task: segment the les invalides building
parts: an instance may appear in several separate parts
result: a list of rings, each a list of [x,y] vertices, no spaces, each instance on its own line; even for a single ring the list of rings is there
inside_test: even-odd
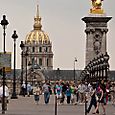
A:
[[[52,47],[52,43],[49,38],[48,34],[46,33],[42,30],[41,17],[39,15],[39,8],[37,4],[37,12],[35,17],[34,18],[33,30],[28,33],[25,39],[25,41],[21,41],[21,42],[20,46],[22,50],[21,57],[21,82],[23,83],[24,81],[33,82],[37,82],[45,80],[45,76],[43,74],[44,70],[45,72],[48,71],[53,70],[53,56]]]

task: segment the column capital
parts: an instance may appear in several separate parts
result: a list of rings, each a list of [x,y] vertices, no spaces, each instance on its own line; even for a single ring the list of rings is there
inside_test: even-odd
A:
[[[104,29],[103,29],[100,31],[107,33],[108,31],[108,29],[106,28]]]

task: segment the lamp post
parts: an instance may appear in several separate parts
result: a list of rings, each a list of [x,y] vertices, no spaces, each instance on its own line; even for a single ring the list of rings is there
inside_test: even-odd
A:
[[[103,80],[104,76],[104,55],[102,53],[101,58],[100,70],[101,68],[100,72],[101,70],[99,82],[101,80]]]
[[[24,48],[24,44],[22,40],[20,46],[22,51],[21,56],[21,79],[20,86],[22,86],[23,82],[23,68],[24,70],[23,66],[23,62],[24,50],[23,52]],[[22,91],[21,89],[20,91]],[[21,95],[21,92],[20,93]]]
[[[74,84],[75,82],[76,74],[75,73],[76,69],[75,71],[75,62],[77,62],[77,59],[75,57],[74,62]]]
[[[5,30],[8,24],[9,24],[7,20],[6,21],[6,17],[7,16],[3,15],[3,19],[2,19],[0,24],[3,26],[3,33],[4,41],[3,39],[4,43],[3,42],[4,46],[3,44],[4,55],[6,53],[5,48],[5,37],[6,35]],[[3,86],[3,94],[2,107],[2,114],[6,113],[5,112],[5,67],[3,67],[2,71],[3,69],[3,82],[2,80],[3,84],[2,82]]]
[[[25,81],[26,87],[26,95],[27,93],[27,82],[28,84],[27,77],[27,61],[28,53],[28,49],[25,53],[26,61],[26,77]]]
[[[4,44],[3,42],[4,46],[4,53],[6,53],[5,48],[5,37],[6,35],[5,30],[8,24],[9,24],[7,20],[6,21],[6,17],[7,16],[3,15],[3,20],[1,20],[1,24],[3,27],[4,33],[3,31],[4,40]]]
[[[16,40],[18,37],[16,33],[16,32],[15,30],[12,36],[12,37],[14,41],[14,71],[13,84],[13,92],[11,98],[12,99],[17,99],[16,90],[16,70],[15,72],[16,68],[15,69],[16,65]]]
[[[107,82],[108,75],[109,63],[108,64],[109,56],[107,53],[107,51],[104,56],[105,68],[105,79]]]
[[[57,68],[57,80],[60,80],[60,68]]]
[[[100,75],[100,65],[101,61],[100,57],[101,56],[97,57],[97,81],[99,79]]]

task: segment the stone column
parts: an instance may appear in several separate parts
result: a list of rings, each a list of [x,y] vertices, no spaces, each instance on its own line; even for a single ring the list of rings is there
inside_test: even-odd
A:
[[[106,38],[107,34],[107,30],[108,32],[107,26],[107,22],[113,17],[99,16],[92,16],[88,17],[85,17],[81,19],[86,23],[86,31],[85,29],[86,37],[86,59],[85,63],[86,61],[86,65],[95,57],[96,57],[102,53],[103,53],[104,55],[107,50],[107,45],[106,41],[107,37]]]

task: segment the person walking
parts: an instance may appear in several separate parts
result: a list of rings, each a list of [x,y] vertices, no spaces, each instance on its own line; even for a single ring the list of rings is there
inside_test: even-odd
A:
[[[79,95],[80,101],[79,99],[80,103],[81,104],[84,102],[85,98],[85,92],[86,88],[83,81],[82,80],[78,87]]]
[[[112,84],[111,91],[112,104],[113,105],[115,106],[115,84]]]
[[[102,89],[100,84],[99,84],[96,91],[97,99],[97,106],[94,112],[93,113],[93,114],[97,114],[96,113],[99,108],[100,103],[103,109],[103,115],[106,115],[104,104],[104,93]]]
[[[75,84],[73,83],[72,82],[70,86],[71,96],[71,103],[74,104],[75,102]]]
[[[71,89],[69,84],[67,82],[66,87],[67,87],[66,91],[67,103],[68,104],[70,104],[71,96]]]
[[[95,85],[92,85],[91,89],[90,90],[90,94],[91,98],[90,103],[87,110],[87,113],[89,113],[93,105],[94,106],[96,110],[97,105],[96,96],[95,92],[96,94],[96,90]],[[99,113],[99,110],[97,109],[96,113],[100,114]]]
[[[79,100],[79,95],[78,84],[76,84],[74,94],[75,92],[76,99],[74,105],[77,105]]]
[[[38,105],[39,99],[41,97],[39,97],[41,93],[40,87],[38,85],[37,83],[33,89],[34,99],[37,105]]]
[[[59,105],[62,97],[62,85],[58,82],[56,82],[55,91],[57,98],[58,103]]]
[[[50,96],[49,85],[48,81],[45,81],[45,82],[42,88],[44,94],[44,98],[45,104],[48,104],[49,102]]]
[[[27,95],[29,98],[32,90],[32,87],[29,82],[27,85]]]
[[[7,103],[9,102],[8,97],[9,99],[9,90],[7,85],[5,83],[5,96],[4,101],[5,99],[4,103],[5,101],[4,105],[4,109],[7,110]],[[3,103],[3,85],[1,85],[0,88],[0,95],[1,103]]]
[[[66,88],[67,88],[65,83],[63,82],[61,83],[62,89],[62,96],[60,100],[60,104],[64,104],[65,96]]]
[[[25,98],[26,92],[26,85],[24,81],[21,87],[22,93],[22,94]]]

